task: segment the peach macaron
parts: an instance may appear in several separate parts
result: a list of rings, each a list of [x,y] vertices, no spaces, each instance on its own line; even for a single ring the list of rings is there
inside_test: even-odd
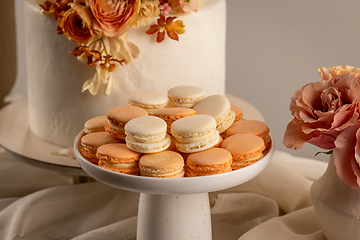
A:
[[[243,114],[242,109],[238,106],[234,104],[231,104],[230,102],[230,110],[232,110],[235,114],[235,118],[234,122],[241,120],[243,118]]]
[[[139,165],[140,171],[141,176],[161,178],[179,178],[184,177],[185,172],[184,169],[184,161],[182,157],[179,153],[171,151],[163,151],[158,153],[146,154],[141,157],[139,161]]]
[[[265,122],[258,120],[246,120],[244,119],[233,123],[231,127],[225,132],[225,137],[228,137],[235,134],[247,133],[251,133],[262,138],[264,140],[265,146],[267,149],[271,142],[270,131],[270,130],[268,126]]]
[[[263,139],[253,134],[249,133],[243,134],[236,134],[231,136],[227,138],[222,142],[221,147],[227,150],[231,153],[233,158],[232,167],[233,170],[242,168],[250,165],[256,162],[262,158],[265,147]]]
[[[96,156],[97,149],[101,146],[105,144],[114,143],[119,143],[122,141],[116,138],[115,138],[106,132],[93,132],[95,133],[90,133],[83,136],[80,141],[82,146],[80,150],[81,155],[89,161],[96,164],[98,163],[98,159]]]
[[[90,119],[85,122],[84,127],[84,131],[86,134],[94,132],[104,132],[105,130],[105,128],[104,128],[108,121],[107,120],[106,116],[99,116]]]
[[[195,153],[190,154],[187,158],[186,165],[186,176],[189,177],[212,175],[228,172],[232,171],[232,163],[233,159],[231,154],[228,150],[221,148],[212,148],[207,150]]]
[[[147,111],[139,107],[128,105],[124,105],[126,106],[120,106],[112,108],[107,111],[106,116],[108,120],[108,122],[105,126],[105,130],[114,137],[120,139],[125,140],[126,134],[125,136],[125,131],[124,127],[127,122],[134,118],[135,118],[148,115]]]
[[[97,150],[96,156],[99,160],[98,165],[102,168],[121,173],[133,175],[139,175],[139,171],[138,162],[142,154],[131,150],[125,144],[121,143],[114,143],[112,144],[108,144],[100,146]]]

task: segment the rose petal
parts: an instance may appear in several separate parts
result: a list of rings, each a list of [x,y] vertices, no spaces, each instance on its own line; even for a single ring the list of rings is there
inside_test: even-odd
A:
[[[360,122],[355,124],[347,128],[340,133],[335,142],[336,146],[333,151],[333,158],[336,169],[337,174],[341,181],[342,181],[349,186],[354,189],[360,188],[360,169],[359,164],[354,164],[357,163],[355,156],[356,137],[354,133],[357,132],[360,126]]]

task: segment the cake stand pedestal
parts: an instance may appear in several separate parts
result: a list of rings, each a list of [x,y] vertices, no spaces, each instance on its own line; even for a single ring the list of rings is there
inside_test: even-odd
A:
[[[99,181],[116,188],[140,193],[138,213],[137,240],[173,240],[177,239],[182,240],[199,239],[212,240],[210,204],[208,192],[211,192],[226,189],[247,182],[263,171],[270,162],[275,148],[273,143],[265,154],[264,158],[249,166],[241,169],[226,173],[210,176],[166,179],[127,175],[107,170],[99,167],[83,158],[79,151],[81,147],[80,140],[84,133],[82,130],[77,136],[74,143],[74,148],[76,159],[83,170],[92,177]]]

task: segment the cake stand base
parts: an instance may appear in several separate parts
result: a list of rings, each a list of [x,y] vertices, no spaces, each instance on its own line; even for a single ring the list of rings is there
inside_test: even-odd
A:
[[[177,239],[181,240],[196,239],[212,240],[211,223],[210,206],[208,193],[169,195],[161,195],[141,193],[140,195],[138,215],[137,236],[137,240],[162,240]]]

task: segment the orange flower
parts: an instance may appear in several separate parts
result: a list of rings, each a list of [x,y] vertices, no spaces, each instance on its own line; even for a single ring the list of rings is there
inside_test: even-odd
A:
[[[93,34],[91,28],[90,29],[91,20],[86,21],[82,18],[80,14],[84,16],[91,14],[89,8],[85,6],[80,4],[76,4],[73,8],[68,9],[58,20],[59,27],[62,29],[63,33],[67,36],[69,40],[73,40],[79,44],[85,44],[89,42],[93,38]]]
[[[86,0],[87,6],[89,6],[92,12],[95,19],[94,24],[94,29],[98,31],[103,32],[105,36],[112,37],[118,37],[125,33],[128,27],[133,25],[137,21],[139,10],[140,4],[140,0],[119,0],[115,1],[93,0]]]
[[[165,36],[165,31],[169,37],[174,40],[179,40],[178,35],[179,34],[183,34],[185,31],[183,23],[180,19],[175,22],[173,21],[177,18],[175,17],[169,17],[165,18],[162,14],[158,20],[158,24],[152,25],[148,31],[145,33],[149,34],[153,34],[157,32],[157,42],[159,43],[163,41]]]

